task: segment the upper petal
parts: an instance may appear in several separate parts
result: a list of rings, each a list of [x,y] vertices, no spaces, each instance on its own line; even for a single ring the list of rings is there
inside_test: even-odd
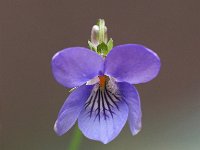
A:
[[[93,86],[89,86],[83,85],[72,92],[68,97],[62,107],[60,111],[57,119],[55,123],[54,128],[55,132],[59,135],[61,135],[65,133],[73,126],[77,119],[83,107],[85,102],[88,98],[92,89]]]
[[[120,45],[113,48],[107,56],[107,57],[105,61],[105,74],[116,78],[118,82],[127,82],[132,84],[143,83],[151,80],[156,77],[160,69],[160,60],[157,54],[151,50],[141,45],[133,44],[127,44],[123,45]]]
[[[120,82],[122,83],[118,83],[119,89],[122,95],[122,96],[126,101],[128,105],[129,109],[129,114],[128,118],[129,124],[130,129],[133,135],[135,135],[140,131],[142,126],[141,122],[142,116],[141,108],[140,99],[139,95],[136,89],[133,85],[129,84],[130,83]]]
[[[55,54],[52,59],[52,70],[54,77],[58,82],[66,87],[70,87],[68,88],[79,86],[85,83],[89,80],[100,74],[100,73],[103,69],[103,65],[104,61],[103,58],[94,52],[86,48],[80,47],[73,47],[71,48],[67,48],[60,51]]]
[[[124,126],[127,120],[128,114],[128,107],[126,103],[116,95],[114,95],[107,90],[103,91],[102,92],[99,88],[97,91],[93,93],[86,103],[85,107],[81,112],[78,118],[78,124],[80,129],[83,133],[84,135],[90,139],[91,139],[103,142],[105,144],[109,142],[115,138],[120,132]]]

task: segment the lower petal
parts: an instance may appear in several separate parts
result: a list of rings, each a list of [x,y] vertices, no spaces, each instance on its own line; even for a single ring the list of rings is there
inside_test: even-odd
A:
[[[106,89],[104,90],[106,91],[101,91],[99,88],[88,103],[86,103],[85,107],[81,112],[78,119],[78,124],[80,129],[84,135],[90,139],[100,141],[105,144],[106,144],[114,139],[120,132],[124,126],[127,120],[128,116],[128,107],[126,103],[122,99],[118,99],[116,95],[112,94]]]
[[[120,82],[122,83],[118,83],[119,89],[122,95],[122,96],[127,103],[129,108],[129,114],[128,118],[130,129],[132,133],[132,135],[136,135],[141,129],[141,121],[142,115],[140,101],[139,95],[136,89],[133,85],[129,84],[130,83]]]
[[[83,85],[72,92],[68,97],[62,107],[60,111],[57,119],[55,123],[54,128],[55,132],[59,135],[62,135],[68,131],[75,123],[80,113],[80,112],[84,106],[85,101],[87,100],[91,92],[93,86],[89,86]]]

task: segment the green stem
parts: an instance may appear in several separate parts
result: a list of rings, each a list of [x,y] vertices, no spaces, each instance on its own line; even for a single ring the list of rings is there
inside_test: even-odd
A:
[[[72,139],[69,146],[69,150],[78,150],[80,147],[82,136],[82,134],[78,127],[79,126],[76,126]]]

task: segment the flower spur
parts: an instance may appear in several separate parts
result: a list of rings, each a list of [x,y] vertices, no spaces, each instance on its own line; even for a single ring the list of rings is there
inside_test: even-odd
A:
[[[53,56],[51,64],[53,76],[57,81],[59,83],[65,87],[70,88],[76,87],[70,94],[63,105],[59,113],[56,121],[54,127],[55,132],[59,135],[62,135],[68,131],[75,123],[78,119],[78,125],[83,134],[90,139],[100,141],[105,144],[113,140],[120,132],[124,126],[127,120],[132,134],[135,135],[141,130],[141,119],[142,115],[139,95],[136,89],[132,84],[144,83],[149,81],[156,77],[160,69],[160,60],[156,53],[149,49],[141,45],[135,44],[126,44],[124,45],[120,45],[113,48],[103,57],[95,52],[83,47],[73,47],[64,49],[58,52]],[[97,44],[97,46],[101,44],[101,42]]]

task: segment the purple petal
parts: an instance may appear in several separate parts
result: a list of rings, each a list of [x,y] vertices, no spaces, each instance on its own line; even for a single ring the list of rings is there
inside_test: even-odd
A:
[[[84,106],[85,101],[87,100],[91,92],[93,86],[89,86],[83,85],[72,92],[68,97],[62,107],[60,111],[57,119],[55,123],[54,128],[55,132],[59,135],[62,135],[68,131],[75,123],[81,111]]]
[[[136,89],[133,85],[129,84],[130,83],[120,82],[122,83],[118,83],[119,89],[122,95],[122,96],[126,101],[128,105],[129,109],[129,117],[128,115],[129,126],[132,133],[132,135],[136,135],[141,129],[141,122],[142,114],[141,110],[140,101],[139,95]]]
[[[105,63],[105,74],[113,77],[117,79],[118,82],[127,82],[133,84],[143,83],[151,80],[156,77],[160,69],[160,60],[156,53],[155,53],[151,50],[141,45],[133,44],[125,44],[127,45],[122,45],[114,47],[107,56]]]
[[[81,112],[79,117],[78,118],[78,124],[80,129],[84,135],[90,139],[100,141],[105,144],[109,142],[115,138],[120,132],[124,126],[127,120],[128,116],[128,108],[127,104],[123,101],[122,100],[115,103],[116,107],[112,102],[112,107],[110,104],[110,111],[107,104],[106,103],[105,99],[102,101],[103,98],[99,99],[100,98],[95,99],[95,97],[91,103],[91,104],[95,104],[93,106],[85,107]],[[111,105],[111,101],[108,98],[107,103],[108,101]],[[98,96],[98,91],[97,94]],[[94,108],[93,110],[91,109]],[[107,109],[102,109],[105,108]]]
[[[99,75],[100,73],[103,69],[103,65],[104,61],[103,58],[94,52],[86,48],[78,47],[74,47],[70,48],[67,48],[55,54],[52,59],[52,70],[54,77],[58,82],[66,87],[70,88],[74,87],[79,86],[85,83],[89,80]]]

